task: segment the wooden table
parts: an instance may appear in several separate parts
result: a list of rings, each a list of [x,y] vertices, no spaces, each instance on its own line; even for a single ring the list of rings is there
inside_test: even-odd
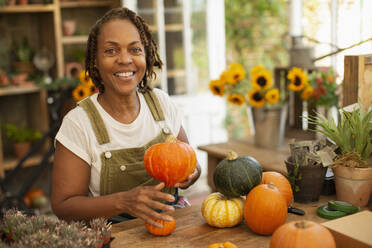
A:
[[[213,174],[216,167],[219,162],[226,157],[227,152],[230,150],[234,151],[240,156],[246,155],[251,156],[257,159],[265,171],[277,171],[285,175],[287,172],[284,161],[290,154],[288,144],[288,139],[281,147],[273,149],[259,148],[253,144],[253,137],[248,138],[231,140],[223,143],[211,144],[198,146],[198,149],[207,152],[208,156],[208,170],[207,174],[208,184],[213,192],[215,189],[213,179]]]
[[[195,205],[190,207],[182,209],[177,209],[172,215],[175,217],[177,225],[175,230],[171,235],[164,237],[158,237],[151,234],[146,229],[143,221],[139,219],[132,220],[116,224],[112,226],[112,230],[114,239],[111,244],[111,248],[132,247],[139,247],[144,248],[149,247],[153,248],[162,247],[180,247],[205,248],[210,244],[218,242],[229,241],[234,243],[240,248],[268,248],[271,236],[263,236],[253,233],[243,221],[240,225],[230,228],[217,228],[209,226],[202,217],[200,205]],[[334,194],[333,196],[321,196],[319,201],[307,204],[293,203],[293,206],[301,209],[305,211],[305,216],[294,215],[289,213],[286,222],[297,220],[310,220],[321,223],[328,220],[321,218],[316,215],[316,208],[327,203],[327,201],[335,198]]]

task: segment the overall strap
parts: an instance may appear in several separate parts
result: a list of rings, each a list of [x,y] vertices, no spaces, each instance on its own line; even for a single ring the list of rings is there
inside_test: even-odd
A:
[[[163,121],[165,120],[163,112],[160,104],[156,95],[153,91],[154,90],[150,90],[143,93],[148,106],[149,107],[155,121]]]
[[[102,118],[101,117],[97,109],[94,104],[90,98],[91,97],[88,97],[78,103],[78,105],[82,107],[84,109],[88,116],[94,132],[96,136],[97,140],[100,145],[107,143],[110,141],[108,133]]]

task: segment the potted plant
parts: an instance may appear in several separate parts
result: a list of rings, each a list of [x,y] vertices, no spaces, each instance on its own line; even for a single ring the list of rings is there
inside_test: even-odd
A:
[[[315,131],[322,133],[338,146],[338,154],[333,161],[332,169],[334,173],[337,199],[342,201],[346,201],[361,206],[367,206],[372,190],[372,174],[371,151],[372,125],[372,104],[366,112],[363,105],[359,104],[358,108],[354,108],[351,113],[341,108],[341,117],[336,124],[333,118],[328,119],[324,116],[320,114],[308,117],[309,123],[317,125]]]
[[[31,144],[34,141],[41,138],[42,134],[38,131],[33,129],[27,128],[23,126],[19,127],[17,125],[13,124],[6,124],[4,125],[3,126],[3,130],[7,139],[13,143],[13,149],[15,154],[17,158],[21,158],[26,155],[29,150],[30,150]]]
[[[24,37],[22,41],[19,44],[15,43],[13,48],[13,52],[15,57],[15,62],[14,60],[13,65],[17,73],[26,73],[30,74],[34,71],[34,67],[32,62],[33,54],[33,50],[29,44],[27,37]]]

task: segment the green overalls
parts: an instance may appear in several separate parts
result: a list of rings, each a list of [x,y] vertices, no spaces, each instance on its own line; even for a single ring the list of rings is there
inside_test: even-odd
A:
[[[138,147],[114,150],[108,150],[103,152],[100,156],[102,163],[100,175],[100,196],[123,191],[128,191],[138,186],[155,185],[159,183],[159,181],[151,177],[146,170],[143,163],[145,151],[154,144],[164,142],[166,138],[170,133],[170,129],[164,126],[161,131],[157,136],[142,147]],[[106,128],[104,122],[94,104],[89,97],[78,103],[78,105],[84,109],[88,116],[96,137],[98,144],[103,145],[109,143],[110,139]],[[154,92],[152,91],[148,91],[143,95],[155,121],[160,122],[165,120],[164,115],[159,102]],[[166,188],[161,191],[175,195],[175,204],[177,201],[178,192],[176,188]],[[125,218],[130,218],[131,216],[124,214]]]

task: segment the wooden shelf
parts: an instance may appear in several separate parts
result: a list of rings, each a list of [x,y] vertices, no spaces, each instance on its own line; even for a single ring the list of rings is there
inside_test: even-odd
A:
[[[12,158],[4,158],[4,160],[2,166],[4,170],[4,171],[11,170],[16,167],[19,161],[20,160],[14,157]],[[40,164],[40,163],[42,160],[42,155],[35,155],[26,160],[23,164],[22,168],[34,166]],[[50,162],[53,161],[53,157],[52,156],[49,160]]]
[[[0,13],[33,13],[46,12],[50,12],[54,11],[55,7],[55,5],[53,4],[44,4],[46,5],[40,4],[29,4],[27,5],[20,5],[8,6],[0,7]]]
[[[80,35],[82,36],[64,36],[62,39],[62,43],[65,44],[85,44],[87,42],[88,38],[88,36],[84,35]]]
[[[21,87],[17,86],[11,86],[13,87],[0,88],[0,96],[15,95],[25,94],[30,93],[38,92],[42,89],[40,87],[36,86],[25,86]]]
[[[93,1],[81,1],[61,2],[60,4],[61,8],[72,8],[89,7],[95,7],[106,6],[110,6],[114,4],[113,1],[106,1],[100,0],[97,0]]]

